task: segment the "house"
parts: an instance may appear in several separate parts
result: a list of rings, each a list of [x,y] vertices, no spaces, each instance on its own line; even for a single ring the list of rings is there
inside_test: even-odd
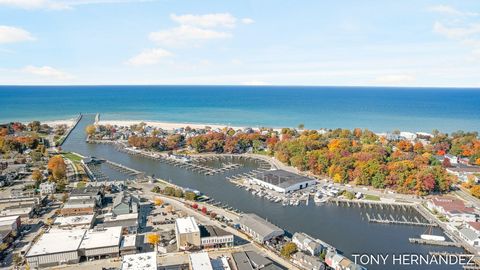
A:
[[[201,244],[200,230],[194,218],[192,217],[186,217],[184,218],[179,218],[175,220],[175,228],[177,247],[178,250],[188,250],[193,248],[200,248]]]
[[[313,256],[317,256],[325,247],[315,239],[304,233],[295,233],[292,238],[292,242],[296,244],[299,250],[306,252],[310,255]]]
[[[330,267],[336,270],[366,270],[366,268],[354,263],[350,260],[342,255],[339,254],[332,250],[329,250],[326,255],[325,258],[325,263]]]
[[[255,214],[251,213],[249,214],[245,214],[241,215],[238,221],[241,229],[252,237],[257,242],[263,243],[272,239],[283,235],[284,231],[280,228],[264,219],[263,219]]]
[[[315,185],[317,183],[315,179],[313,179],[283,170],[271,170],[258,173],[249,179],[250,183],[251,183],[282,193],[290,193],[311,186]]]
[[[305,254],[301,252],[296,252],[291,256],[291,260],[296,264],[301,266],[305,269],[318,270],[323,270],[325,269],[325,265],[320,259],[318,256],[312,256]]]
[[[138,212],[138,208],[139,200],[134,196],[124,191],[124,192],[119,193],[114,199],[112,208],[112,212],[113,214],[118,216],[119,215],[132,213],[136,213]]]
[[[435,211],[446,216],[450,222],[476,222],[476,217],[474,209],[470,207],[466,207],[463,201],[454,197],[450,196],[434,196],[431,200],[427,201],[427,206],[430,210]]]

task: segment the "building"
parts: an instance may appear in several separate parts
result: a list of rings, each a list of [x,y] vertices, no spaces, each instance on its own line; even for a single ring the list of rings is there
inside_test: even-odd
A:
[[[72,216],[63,216],[57,217],[54,221],[53,225],[57,226],[60,228],[73,228],[86,229],[90,229],[95,221],[95,215],[91,214],[92,215]]]
[[[124,256],[122,261],[121,270],[156,270],[157,268],[157,257],[155,253],[156,252],[146,252],[148,253],[143,253],[131,255],[126,255]]]
[[[243,214],[239,219],[239,224],[241,229],[252,237],[256,241],[262,243],[283,235],[284,231],[280,228],[255,214],[249,213],[251,214]]]
[[[475,166],[460,164],[458,164],[454,167],[450,167],[446,168],[447,171],[452,174],[458,177],[461,181],[466,182],[468,182],[469,178],[473,179],[475,181],[473,182],[478,182],[480,177],[478,176],[480,173],[480,166]]]
[[[189,259],[190,269],[193,270],[213,270],[212,264],[208,255],[208,253],[204,252],[200,252],[198,253],[192,253],[189,255]]]
[[[234,238],[233,234],[227,232],[219,228],[214,226],[210,226],[206,225],[207,226],[199,226],[200,230],[201,244],[202,248],[214,248],[229,247],[233,247],[234,243]]]
[[[253,251],[245,251],[247,252],[241,251],[243,252],[238,252],[232,253],[233,260],[235,265],[238,270],[253,270],[257,269],[260,270],[279,270],[284,269],[274,264],[272,260],[268,259]]]
[[[118,216],[119,215],[132,213],[136,213],[138,212],[139,200],[134,196],[124,191],[124,192],[119,193],[114,199],[112,208],[112,212],[113,214]]]
[[[46,195],[55,194],[56,192],[56,184],[55,182],[51,182],[47,181],[40,184],[40,187],[39,185],[41,195]]]
[[[26,259],[31,268],[39,268],[70,263],[78,263],[80,259],[78,252],[79,247],[85,234],[86,230],[80,229],[76,229],[74,230],[51,230],[48,232],[43,234],[36,243],[34,243],[26,255]]]
[[[306,252],[310,255],[312,256],[316,256],[317,255],[326,247],[310,236],[304,233],[295,233],[292,238],[292,242],[296,244],[299,250]]]
[[[70,193],[70,198],[79,199],[94,199],[97,206],[101,207],[103,202],[104,194],[103,192],[104,188],[103,186],[85,186],[87,187],[73,189]]]
[[[475,212],[473,208],[467,207],[465,206],[464,202],[459,199],[455,198],[451,196],[434,196],[431,200],[427,201],[427,205],[430,210],[435,211],[441,214],[445,215],[450,222],[476,222],[476,217]]]
[[[138,220],[138,213],[128,213],[130,214],[113,215],[113,214],[105,216],[102,224],[99,224],[99,227],[113,227],[120,226],[125,231],[123,232],[133,234],[137,233],[139,223]]]
[[[35,190],[33,189],[17,188],[13,188],[10,190],[10,194],[12,198],[17,198],[30,197],[34,197],[35,195]]]
[[[87,198],[83,199],[70,198],[64,205],[62,209],[61,210],[61,214],[65,216],[74,215],[87,215],[94,214],[96,209],[96,203],[95,199],[91,198]]]
[[[187,217],[181,218],[176,219],[175,224],[175,228],[177,247],[178,250],[188,250],[194,248],[199,248],[201,245],[200,230],[194,218],[192,217]]]
[[[301,266],[305,269],[318,270],[324,270],[325,266],[318,256],[312,256],[305,254],[301,252],[296,252],[291,256],[291,260],[296,264]]]
[[[137,253],[137,236],[136,234],[132,234],[130,235],[124,235],[120,244],[120,256]]]
[[[251,183],[282,193],[288,193],[315,185],[317,180],[286,171],[282,170],[270,170],[258,173],[250,179]]]
[[[366,270],[366,268],[354,263],[347,258],[337,253],[332,250],[329,250],[326,255],[325,258],[325,263],[330,267],[336,270]]]
[[[86,259],[95,259],[117,257],[119,256],[120,248],[121,237],[122,227],[109,227],[111,228],[97,229],[91,229],[86,232],[84,237],[79,248],[80,255],[86,257]]]
[[[0,217],[0,243],[4,243],[10,236],[13,236],[13,233],[18,233],[19,229],[21,225],[20,216],[9,216],[7,217]]]
[[[480,247],[480,235],[474,230],[467,226],[465,226],[458,230],[459,234],[460,237],[465,241],[472,246],[476,247]]]

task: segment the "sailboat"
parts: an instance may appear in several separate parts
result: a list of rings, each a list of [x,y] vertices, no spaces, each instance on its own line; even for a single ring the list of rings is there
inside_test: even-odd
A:
[[[430,226],[425,232],[425,233],[420,235],[421,239],[427,240],[438,241],[442,242],[446,240],[444,236],[437,235],[433,235],[432,232],[432,226]]]

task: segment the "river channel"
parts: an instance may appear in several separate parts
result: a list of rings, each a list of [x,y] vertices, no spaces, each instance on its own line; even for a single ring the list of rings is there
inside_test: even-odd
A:
[[[85,142],[85,127],[94,122],[94,115],[85,115],[62,146],[65,151],[73,151],[86,156],[93,156],[110,160],[169,181],[181,186],[196,189],[221,202],[247,213],[252,211],[291,233],[298,232],[303,232],[331,244],[353,260],[352,254],[390,255],[386,265],[365,265],[369,269],[462,269],[458,266],[444,265],[410,265],[406,266],[392,265],[392,256],[403,254],[427,254],[431,251],[446,251],[456,253],[461,253],[462,249],[413,244],[409,243],[408,238],[418,237],[428,228],[420,226],[382,224],[368,223],[362,214],[363,209],[355,207],[344,207],[333,204],[325,204],[318,206],[313,203],[296,206],[285,206],[255,196],[243,189],[237,187],[226,180],[226,176],[254,169],[257,165],[253,162],[245,162],[244,166],[224,174],[218,174],[207,176],[157,161],[138,156],[134,156],[118,151],[114,146],[106,144],[89,144]],[[115,171],[111,170],[104,173],[113,179],[120,179],[125,176]],[[434,229],[434,234],[442,234],[438,229]]]

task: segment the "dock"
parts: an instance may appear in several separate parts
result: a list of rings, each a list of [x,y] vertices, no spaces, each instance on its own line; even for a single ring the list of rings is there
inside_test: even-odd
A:
[[[459,243],[450,241],[441,241],[429,240],[417,238],[409,238],[409,242],[412,243],[418,244],[435,245],[440,246],[457,247],[461,247],[463,246]]]
[[[368,221],[373,223],[392,224],[406,225],[425,226],[438,226],[435,223],[423,222],[418,219],[418,217],[413,217],[414,220],[409,220],[403,215],[400,217],[395,218],[393,215],[385,215],[377,214],[377,218],[373,217],[371,217],[369,213],[365,213]]]

